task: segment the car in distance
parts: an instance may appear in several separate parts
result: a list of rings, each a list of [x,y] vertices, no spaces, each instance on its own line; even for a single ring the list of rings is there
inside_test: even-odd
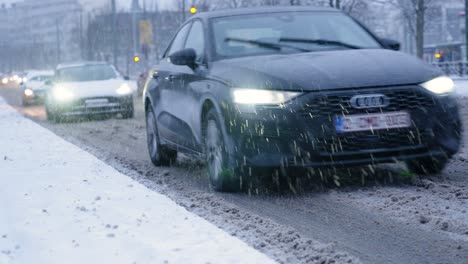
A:
[[[147,128],[147,141],[150,158],[155,165],[167,164],[173,161],[178,150],[206,158],[210,182],[216,191],[234,191],[244,187],[252,168],[329,167],[342,167],[404,161],[412,173],[429,174],[441,172],[448,161],[459,149],[461,125],[457,104],[453,94],[454,83],[439,70],[411,56],[398,52],[399,44],[394,41],[378,38],[363,26],[342,12],[332,9],[291,7],[248,9],[202,13],[192,17],[178,30],[147,86],[144,97]]]
[[[64,118],[74,116],[98,115],[121,114],[123,118],[132,118],[134,114],[133,96],[134,90],[127,81],[129,79],[122,77],[112,65],[101,62],[86,62],[82,63],[59,65],[56,70],[52,82],[52,86],[47,93],[45,103],[47,118],[49,120],[59,121]]]
[[[22,104],[26,105],[39,102],[43,102],[45,95],[47,87],[46,83],[51,81],[52,77],[53,77],[54,73],[53,71],[30,71],[23,79],[20,85]]]

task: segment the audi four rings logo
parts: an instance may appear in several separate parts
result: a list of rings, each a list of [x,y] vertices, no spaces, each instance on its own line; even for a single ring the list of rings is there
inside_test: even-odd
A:
[[[387,96],[380,94],[370,94],[368,95],[360,95],[352,97],[350,101],[352,107],[359,109],[370,108],[379,108],[386,107],[390,104],[390,100]]]

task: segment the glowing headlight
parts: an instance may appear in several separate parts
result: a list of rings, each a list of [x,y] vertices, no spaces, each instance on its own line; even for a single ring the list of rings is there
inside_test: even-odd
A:
[[[276,105],[284,103],[300,95],[302,93],[296,92],[273,91],[271,90],[247,89],[233,89],[232,94],[234,102],[238,104],[244,104],[267,105]]]
[[[2,80],[2,84],[8,84],[8,80],[9,82],[8,78],[3,78]]]
[[[28,97],[35,95],[34,94],[33,90],[29,89],[25,89],[24,92],[25,96],[29,96]]]
[[[451,93],[455,90],[455,86],[453,81],[449,77],[441,76],[443,77],[438,77],[427,82],[420,84],[422,87],[436,94],[442,95]]]
[[[20,80],[24,83],[25,83],[29,80],[25,77],[21,79]]]
[[[57,101],[64,102],[72,100],[74,96],[72,92],[66,89],[60,87],[53,89],[53,96]]]
[[[129,85],[125,83],[121,85],[116,91],[116,93],[120,95],[124,95],[131,94],[133,91]]]

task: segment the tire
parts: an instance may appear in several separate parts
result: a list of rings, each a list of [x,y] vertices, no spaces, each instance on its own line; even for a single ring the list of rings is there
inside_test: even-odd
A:
[[[46,112],[46,116],[47,120],[52,122],[59,123],[61,122],[63,117],[58,113],[49,109],[50,108],[46,106],[45,108]]]
[[[48,121],[53,121],[55,122],[56,120],[55,113],[54,113],[49,109],[50,108],[46,106],[45,108],[46,112],[46,117]]]
[[[236,160],[229,156],[226,146],[226,143],[221,128],[218,116],[214,109],[210,109],[207,113],[203,127],[204,129],[204,146],[206,163],[210,184],[215,191],[226,192],[236,192],[242,190],[242,168],[239,168],[239,164]]]
[[[151,162],[156,166],[169,166],[175,163],[177,156],[177,151],[165,147],[160,144],[159,135],[156,122],[156,119],[152,110],[151,106],[147,109],[146,116],[147,140],[147,147]]]
[[[129,119],[134,117],[134,107],[133,103],[131,104],[127,107],[126,111],[122,112],[121,114],[123,119]]]
[[[421,158],[413,160],[406,161],[407,166],[410,172],[420,175],[428,175],[437,174],[443,171],[446,166],[448,162],[448,159],[444,157],[429,157],[425,158]]]
[[[29,106],[29,105],[28,101],[24,98],[22,98],[21,101],[21,105],[25,107],[28,106]]]

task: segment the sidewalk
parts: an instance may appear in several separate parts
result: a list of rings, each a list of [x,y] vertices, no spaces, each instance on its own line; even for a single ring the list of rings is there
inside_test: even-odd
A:
[[[0,97],[0,263],[264,263],[273,263],[273,261],[236,238],[231,236],[203,219],[189,212],[166,197],[148,189],[105,164],[90,154],[67,142],[35,123],[21,116]]]

